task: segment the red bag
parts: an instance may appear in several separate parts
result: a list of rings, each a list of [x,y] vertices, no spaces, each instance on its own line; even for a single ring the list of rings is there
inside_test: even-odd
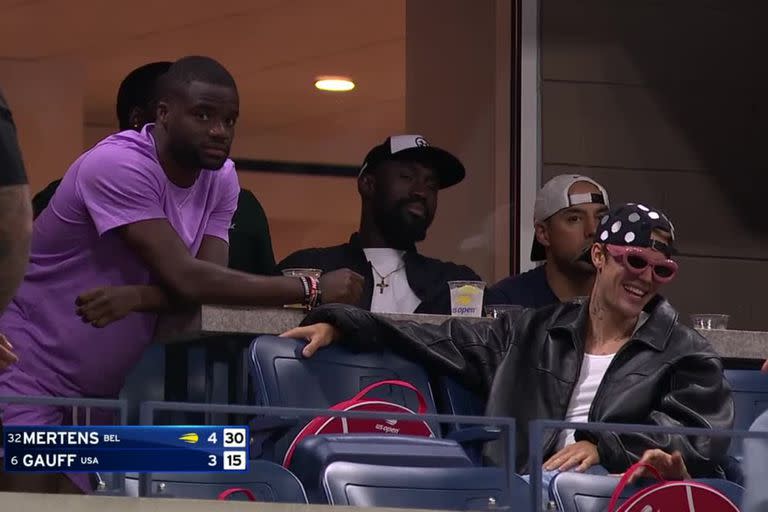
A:
[[[359,418],[327,417],[316,417],[307,424],[295,437],[286,452],[283,462],[284,467],[289,467],[293,453],[298,443],[308,436],[323,434],[355,433],[405,435],[429,437],[435,437],[428,423],[421,420],[412,421]],[[364,399],[365,395],[373,390],[386,385],[404,387],[416,393],[419,404],[417,414],[423,414],[427,412],[426,401],[417,388],[408,382],[397,380],[385,380],[369,385],[349,400],[334,405],[328,410],[341,411],[360,411],[416,414],[405,406],[385,401],[373,399]]]
[[[615,489],[608,507],[608,512],[739,512],[738,507],[727,497],[718,490],[708,485],[691,481],[665,481],[654,467],[644,463],[636,463],[625,472]],[[629,498],[617,509],[615,508],[630,476],[641,467],[646,467],[660,482],[639,491]]]
[[[255,502],[257,501],[255,496],[253,492],[249,489],[245,488],[231,488],[221,492],[218,496],[216,500],[222,500],[226,501],[233,494],[237,493],[241,493],[245,494],[248,499],[248,501]]]

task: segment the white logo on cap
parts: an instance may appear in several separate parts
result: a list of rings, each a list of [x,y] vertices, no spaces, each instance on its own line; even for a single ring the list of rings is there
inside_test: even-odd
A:
[[[430,146],[429,144],[423,136],[419,135],[399,135],[390,137],[390,149],[391,155],[407,149]]]

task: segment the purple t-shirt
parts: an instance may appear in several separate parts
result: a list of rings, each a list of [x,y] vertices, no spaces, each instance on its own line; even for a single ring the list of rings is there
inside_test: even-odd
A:
[[[239,188],[234,165],[229,159],[219,171],[203,170],[194,185],[188,188],[177,187],[168,180],[159,164],[152,135],[153,125],[147,125],[141,132],[125,131],[108,137],[84,154],[69,168],[49,205],[34,223],[30,261],[24,280],[11,304],[0,318],[0,329],[14,346],[21,360],[8,371],[0,373],[0,396],[4,380],[10,389],[30,388],[29,393],[68,396],[113,397],[118,394],[128,373],[152,338],[156,314],[134,313],[104,328],[96,328],[83,322],[76,314],[75,300],[80,293],[96,287],[153,284],[150,270],[125,244],[114,230],[121,226],[149,219],[167,219],[192,255],[196,255],[206,234],[227,241],[231,219],[236,208]]]

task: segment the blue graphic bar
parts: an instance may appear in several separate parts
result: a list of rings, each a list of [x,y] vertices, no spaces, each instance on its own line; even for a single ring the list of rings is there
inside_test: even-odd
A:
[[[239,472],[248,470],[250,433],[248,426],[6,426],[3,433],[5,456],[5,470],[11,472]]]

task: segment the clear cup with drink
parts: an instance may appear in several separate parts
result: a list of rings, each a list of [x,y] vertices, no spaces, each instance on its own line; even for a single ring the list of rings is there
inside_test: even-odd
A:
[[[451,307],[451,316],[478,317],[482,317],[484,291],[486,283],[482,281],[449,281],[448,284],[450,293]]]

